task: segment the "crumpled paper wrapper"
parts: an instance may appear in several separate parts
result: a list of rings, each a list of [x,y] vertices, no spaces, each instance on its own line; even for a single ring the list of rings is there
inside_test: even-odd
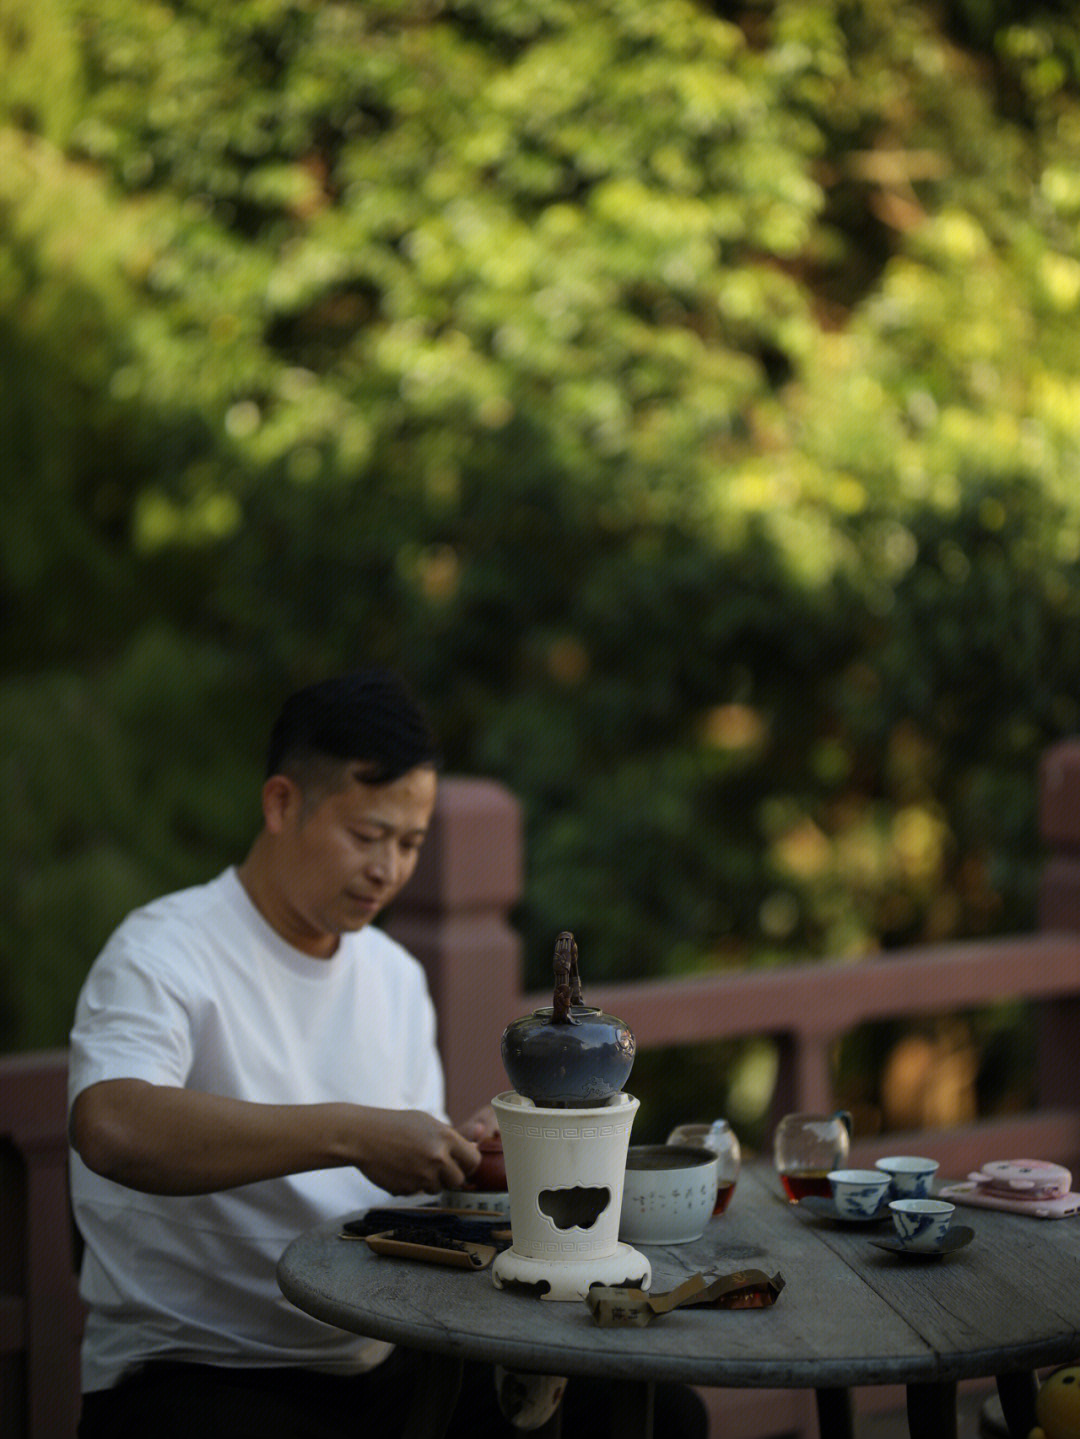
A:
[[[657,1293],[632,1287],[592,1285],[585,1300],[599,1327],[645,1327],[661,1316],[678,1307],[707,1307],[727,1309],[765,1308],[774,1304],[786,1283],[779,1271],[773,1277],[758,1269],[736,1271],[726,1275],[694,1274],[673,1290]]]

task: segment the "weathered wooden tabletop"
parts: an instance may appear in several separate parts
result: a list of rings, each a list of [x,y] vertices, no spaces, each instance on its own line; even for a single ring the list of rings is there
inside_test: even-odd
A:
[[[694,1271],[725,1273],[749,1267],[782,1273],[786,1284],[774,1306],[759,1310],[676,1309],[645,1328],[599,1328],[584,1302],[554,1302],[495,1289],[489,1270],[469,1272],[376,1256],[364,1243],[340,1240],[335,1223],[302,1235],[287,1248],[279,1267],[279,1283],[288,1299],[317,1317],[346,1329],[452,1357],[488,1360],[525,1370],[726,1387],[836,1389],[883,1384],[939,1387],[965,1378],[1019,1374],[1080,1357],[1080,1216],[1053,1221],[959,1206],[954,1221],[976,1231],[972,1244],[937,1260],[910,1260],[881,1251],[869,1241],[892,1230],[831,1224],[787,1203],[772,1172],[756,1165],[744,1171],[727,1214],[713,1219],[701,1240],[682,1246],[640,1246],[653,1264],[653,1291],[670,1289]]]

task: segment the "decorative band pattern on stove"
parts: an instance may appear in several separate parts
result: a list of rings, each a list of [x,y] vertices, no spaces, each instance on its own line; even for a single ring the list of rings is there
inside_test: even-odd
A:
[[[593,1139],[609,1137],[625,1133],[629,1128],[629,1124],[594,1125],[571,1128],[544,1125],[535,1123],[529,1124],[504,1120],[500,1126],[503,1134],[516,1134],[534,1138],[538,1137],[576,1139]]]
[[[529,1240],[527,1248],[531,1257],[540,1257],[546,1255],[568,1254],[575,1257],[588,1258],[588,1254],[577,1241],[565,1241],[542,1240]]]

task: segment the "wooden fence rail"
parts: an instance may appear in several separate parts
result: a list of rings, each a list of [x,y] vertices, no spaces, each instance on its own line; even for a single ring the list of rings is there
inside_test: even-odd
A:
[[[953,1173],[965,1173],[979,1155],[1033,1152],[1080,1163],[1080,1092],[1075,1073],[1080,1051],[1080,740],[1061,743],[1045,753],[1039,771],[1039,830],[1046,857],[1039,893],[1038,929],[1031,934],[909,948],[856,961],[825,961],[752,971],[588,987],[588,1001],[620,1016],[636,1034],[639,1050],[761,1036],[776,1038],[781,1058],[773,1110],[829,1109],[835,1106],[830,1058],[838,1040],[863,1023],[914,1016],[945,1015],[1008,1000],[1029,1000],[1038,1006],[1037,1108],[1031,1113],[948,1130],[922,1132],[919,1143]],[[520,897],[523,861],[519,809],[512,795],[491,781],[449,778],[442,785],[433,832],[414,878],[386,925],[423,960],[438,1008],[451,1114],[464,1115],[507,1086],[499,1055],[499,1038],[507,1020],[550,1001],[550,993],[522,991],[520,945],[506,918]]]

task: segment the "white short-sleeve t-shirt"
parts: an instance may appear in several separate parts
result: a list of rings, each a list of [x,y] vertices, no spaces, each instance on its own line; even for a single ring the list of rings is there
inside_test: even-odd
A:
[[[421,1109],[445,1119],[443,1077],[435,1043],[435,1016],[421,965],[390,937],[371,927],[344,936],[332,959],[316,959],[293,948],[262,918],[231,868],[211,883],[162,898],[126,918],[91,968],[79,1000],[71,1040],[69,1101],[101,1079],[133,1078],[256,1102],[302,1104],[344,1100],[377,1107]],[[153,1358],[254,1366],[294,1365],[344,1371],[366,1368],[386,1355],[387,1346],[357,1338],[302,1313],[281,1296],[274,1271],[282,1250],[299,1232],[315,1224],[386,1200],[388,1196],[353,1167],[319,1170],[199,1196],[159,1196],[128,1189],[92,1172],[71,1152],[74,1215],[86,1243],[80,1291],[89,1309],[83,1347],[83,1391],[108,1388],[134,1366]]]

